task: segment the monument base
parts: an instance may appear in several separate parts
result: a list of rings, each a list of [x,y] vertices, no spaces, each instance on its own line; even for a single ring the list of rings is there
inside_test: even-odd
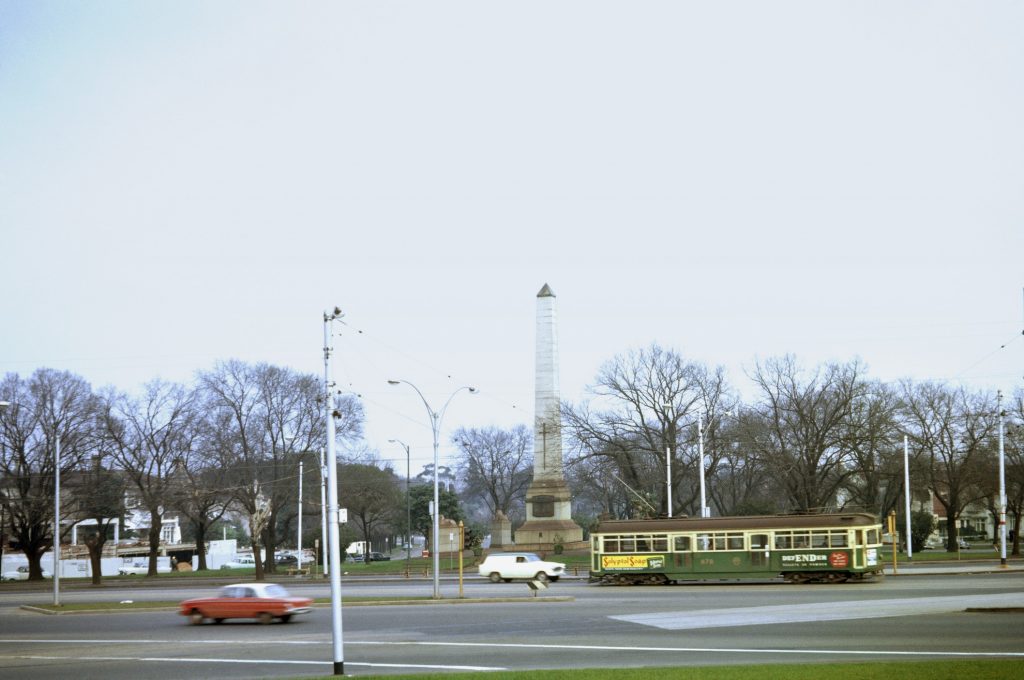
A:
[[[534,480],[527,492],[527,521],[515,531],[515,543],[518,549],[535,549],[548,550],[557,544],[565,547],[571,544],[577,544],[583,541],[583,529],[571,519],[571,496],[568,486],[562,478],[543,478]]]

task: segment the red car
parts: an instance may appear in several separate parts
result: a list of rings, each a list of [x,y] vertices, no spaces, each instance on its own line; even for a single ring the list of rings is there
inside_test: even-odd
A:
[[[199,598],[183,601],[180,605],[179,613],[189,618],[190,623],[197,625],[211,619],[217,624],[228,618],[254,618],[265,624],[271,623],[275,618],[286,624],[294,615],[308,613],[312,603],[312,599],[301,597],[293,597],[281,585],[265,583],[245,583],[224,586],[216,597]]]

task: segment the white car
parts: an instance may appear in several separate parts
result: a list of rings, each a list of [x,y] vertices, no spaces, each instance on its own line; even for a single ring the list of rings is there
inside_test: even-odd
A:
[[[255,560],[252,556],[246,555],[238,555],[232,560],[221,565],[220,569],[224,570],[226,569],[249,568],[255,568],[256,564]]]
[[[118,571],[120,575],[147,575],[149,572],[148,562],[133,562],[123,564],[119,567]],[[157,565],[157,574],[171,572],[170,566]]]
[[[497,583],[502,581],[509,582],[515,579],[535,579],[541,581],[557,581],[565,572],[565,563],[543,561],[536,553],[493,553],[487,556],[478,569],[479,575],[488,577],[491,582]]]
[[[20,565],[16,569],[3,572],[1,580],[14,581],[28,580],[29,576],[29,567],[26,565]],[[52,578],[52,574],[43,568],[42,574],[44,578]]]

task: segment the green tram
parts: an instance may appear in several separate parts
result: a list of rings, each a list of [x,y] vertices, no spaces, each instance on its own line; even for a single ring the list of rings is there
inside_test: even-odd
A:
[[[817,582],[833,583],[870,579],[883,574],[879,554],[882,526],[874,516],[864,513],[696,518],[667,518],[640,520],[604,520],[592,533],[591,581],[618,584],[662,584],[705,579],[759,579],[781,577],[792,583]]]

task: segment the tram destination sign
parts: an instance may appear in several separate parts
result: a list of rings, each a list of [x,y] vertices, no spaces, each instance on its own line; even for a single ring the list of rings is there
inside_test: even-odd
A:
[[[664,568],[665,563],[665,559],[663,555],[603,555],[601,558],[602,569],[609,570],[635,570],[660,569]]]

